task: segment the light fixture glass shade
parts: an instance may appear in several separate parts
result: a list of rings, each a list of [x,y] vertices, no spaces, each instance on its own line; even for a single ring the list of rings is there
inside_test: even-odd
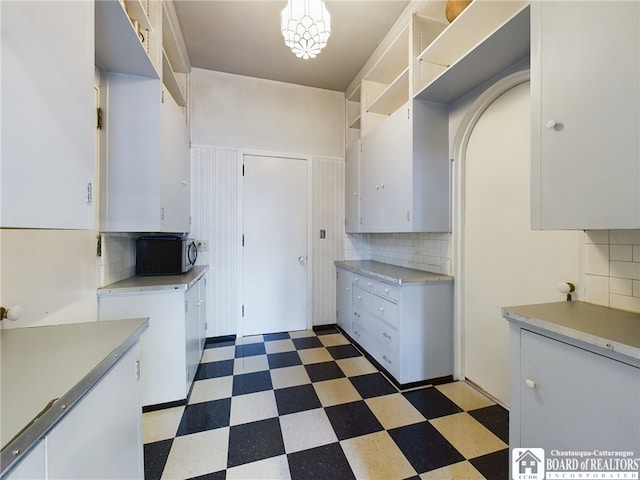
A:
[[[285,44],[290,48],[297,57],[307,59],[316,57],[326,45],[331,32],[330,21],[330,15],[322,0],[289,0],[286,6],[281,13],[281,30],[285,40]]]

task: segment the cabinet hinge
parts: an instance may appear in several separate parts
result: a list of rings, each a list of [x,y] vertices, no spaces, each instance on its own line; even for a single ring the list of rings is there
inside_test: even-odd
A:
[[[245,245],[245,238],[243,233],[242,235],[242,247],[246,246]]]
[[[138,360],[136,360],[135,365],[135,372],[136,380],[140,381],[140,361]]]
[[[410,220],[410,212],[408,209],[406,214],[407,222],[411,221]]]
[[[191,226],[192,222],[192,217],[190,214],[189,219],[189,223]]]
[[[242,305],[242,317],[244,317],[245,313],[244,309],[245,311],[244,305]]]
[[[161,220],[164,220],[165,212],[165,210],[163,206],[161,209]]]
[[[188,303],[185,299],[185,313],[188,313]]]
[[[165,92],[163,89],[161,92],[161,103],[164,103],[164,98]]]
[[[98,130],[102,130],[103,126],[103,121],[102,114],[103,112],[101,107],[98,107],[97,110],[96,127]]]
[[[242,176],[245,176],[245,166],[243,163],[242,168]]]
[[[101,235],[97,235],[96,249],[96,253],[97,257],[101,257],[102,253],[102,237]]]
[[[87,205],[92,205],[92,184],[90,181],[87,185]]]
[[[407,114],[408,114],[407,118],[410,119],[410,108],[407,109]]]

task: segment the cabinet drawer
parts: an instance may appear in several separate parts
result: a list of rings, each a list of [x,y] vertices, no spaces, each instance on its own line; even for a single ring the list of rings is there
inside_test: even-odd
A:
[[[395,286],[382,282],[374,282],[372,292],[386,299],[397,303],[399,299],[399,287]]]
[[[399,371],[399,364],[397,354],[393,352],[390,348],[379,343],[370,332],[369,325],[364,326],[360,320],[353,319],[352,330],[354,335],[354,339],[382,366],[393,376],[397,378]]]
[[[352,303],[354,307],[359,307],[368,310],[370,309],[371,299],[370,301],[372,295],[368,292],[359,286],[354,284],[352,291]]]
[[[371,313],[396,328],[398,327],[398,308],[397,304],[376,295],[371,295],[369,307]]]

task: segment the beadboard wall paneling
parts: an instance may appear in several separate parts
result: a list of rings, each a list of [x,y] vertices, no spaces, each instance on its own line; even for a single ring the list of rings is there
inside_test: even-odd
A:
[[[204,146],[193,146],[191,150],[191,199],[192,222],[191,237],[202,244],[198,256],[197,265],[209,265],[206,301],[207,323],[207,337],[236,334],[238,283],[237,249],[238,245],[237,222],[238,197],[237,192],[237,151],[233,149],[223,149]]]
[[[311,213],[312,231],[312,296],[310,300],[312,304],[312,322],[314,326],[336,323],[336,274],[334,261],[343,257],[344,216],[344,159],[313,157],[312,162],[312,209]],[[321,238],[320,230],[325,230],[325,238]]]

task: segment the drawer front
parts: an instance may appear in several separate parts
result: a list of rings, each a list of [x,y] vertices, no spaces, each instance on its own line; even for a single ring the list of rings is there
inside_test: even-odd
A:
[[[395,303],[397,303],[399,299],[399,293],[400,295],[399,287],[395,286],[382,282],[374,282],[372,292],[383,298],[393,301]]]
[[[362,325],[365,323],[355,319],[352,327],[355,340],[381,365],[392,375],[397,379],[399,371],[399,364],[397,355],[390,348],[379,343],[374,337],[368,325]]]
[[[369,309],[371,313],[398,329],[398,306],[390,301],[375,295],[371,295]]]
[[[354,308],[357,307],[368,310],[370,309],[371,299],[372,295],[368,292],[360,287],[360,285],[355,285],[352,289],[352,304]]]

